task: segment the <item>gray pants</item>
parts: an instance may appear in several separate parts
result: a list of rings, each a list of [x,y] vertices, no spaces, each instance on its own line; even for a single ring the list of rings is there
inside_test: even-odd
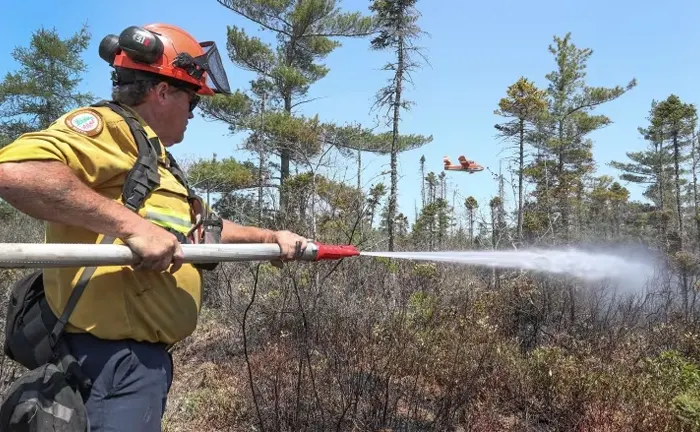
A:
[[[166,407],[167,397],[172,381],[172,359],[164,345],[138,342],[130,340],[114,341],[102,340],[88,334],[64,334],[69,347],[75,358],[81,363],[83,372],[93,381],[91,392],[85,403],[87,409],[91,432],[161,432],[161,420]]]

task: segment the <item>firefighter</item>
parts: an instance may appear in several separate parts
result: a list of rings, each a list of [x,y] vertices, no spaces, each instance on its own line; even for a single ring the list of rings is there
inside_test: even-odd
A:
[[[46,221],[45,240],[50,243],[103,243],[108,239],[131,248],[141,261],[133,266],[95,267],[65,327],[64,339],[93,385],[85,402],[92,431],[159,431],[172,378],[172,360],[168,348],[192,334],[196,326],[202,298],[202,269],[184,262],[180,243],[197,240],[202,214],[210,214],[179,175],[168,149],[183,141],[187,125],[201,96],[231,93],[216,45],[211,42],[200,43],[184,30],[171,25],[154,24],[143,27],[132,26],[102,40],[98,54],[114,68],[112,101],[78,108],[64,114],[45,130],[27,133],[0,150],[0,197],[27,215]],[[274,231],[222,220],[220,243],[278,243],[284,260],[292,259],[307,246],[305,238],[289,231]],[[48,268],[43,272],[44,290],[52,312],[60,317],[85,268]],[[150,151],[159,179],[154,184],[146,163],[136,163]]]

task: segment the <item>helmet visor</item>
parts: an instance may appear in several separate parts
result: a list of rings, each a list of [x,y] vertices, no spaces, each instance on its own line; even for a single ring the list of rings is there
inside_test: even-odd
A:
[[[204,42],[200,44],[204,50],[204,54],[198,58],[203,60],[203,67],[207,72],[207,86],[211,88],[217,93],[221,93],[230,94],[230,88],[226,73],[216,45],[213,41],[211,42]]]
[[[200,43],[204,53],[194,58],[187,53],[180,53],[173,62],[173,65],[185,70],[189,75],[199,81],[206,71],[206,85],[216,93],[221,93],[230,94],[230,88],[225,70],[224,70],[221,58],[216,45],[213,41],[209,41]]]

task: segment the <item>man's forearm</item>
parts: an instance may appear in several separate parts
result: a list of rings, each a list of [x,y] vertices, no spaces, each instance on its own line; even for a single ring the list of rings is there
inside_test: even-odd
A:
[[[19,210],[35,218],[67,225],[81,227],[110,236],[122,238],[130,236],[137,226],[148,222],[121,204],[99,194],[88,187],[77,178],[68,167],[59,162],[31,162],[0,164],[0,197]]]
[[[240,225],[228,220],[223,219],[222,243],[274,243],[275,241],[274,231],[257,227]]]

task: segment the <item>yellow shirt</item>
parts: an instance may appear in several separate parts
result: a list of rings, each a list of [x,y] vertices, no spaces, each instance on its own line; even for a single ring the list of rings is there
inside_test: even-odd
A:
[[[71,315],[66,331],[79,332],[86,331],[105,339],[119,339],[130,338],[139,341],[174,343],[190,335],[195,329],[201,302],[202,276],[198,269],[185,263],[174,275],[167,272],[136,272],[127,266],[105,266],[97,268]],[[34,160],[53,160],[62,162],[71,168],[77,177],[98,193],[121,202],[122,186],[138,155],[137,144],[123,118],[107,107],[77,109],[65,114],[45,130],[24,134],[11,144],[0,150],[0,163]],[[165,167],[165,149],[161,149],[159,161],[160,185],[146,200],[138,213],[157,224],[174,228],[185,234],[191,225],[190,209],[187,200],[187,191]],[[74,286],[82,273],[83,268],[57,268],[44,270],[46,298],[54,313],[60,315]],[[45,235],[47,243],[99,243],[103,236],[80,227],[47,222]],[[137,115],[149,137],[155,136],[153,130]],[[124,244],[118,238],[114,244]]]

